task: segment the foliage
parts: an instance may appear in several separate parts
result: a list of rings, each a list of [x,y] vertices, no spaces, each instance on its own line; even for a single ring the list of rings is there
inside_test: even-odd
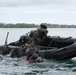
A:
[[[33,24],[21,23],[11,24],[13,23],[3,24],[5,23],[0,23],[0,28],[34,28],[39,26],[40,25]],[[58,24],[53,24],[43,23],[49,28],[76,28],[76,25],[68,25],[64,24],[66,25],[60,24],[62,25]]]

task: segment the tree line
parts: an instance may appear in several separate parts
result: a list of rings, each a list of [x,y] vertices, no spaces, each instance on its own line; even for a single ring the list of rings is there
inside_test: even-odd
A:
[[[10,23],[6,24],[4,23],[0,23],[0,28],[35,28],[39,26],[38,24],[30,24],[28,23],[29,24],[25,23],[18,23],[14,24]],[[64,24],[66,25],[62,24],[61,25],[59,24],[54,24],[42,23],[44,24],[49,28],[76,28],[76,25],[68,25]]]

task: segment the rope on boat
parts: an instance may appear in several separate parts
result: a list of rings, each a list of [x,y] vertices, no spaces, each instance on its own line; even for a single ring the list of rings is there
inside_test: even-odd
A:
[[[38,48],[43,48],[50,49],[48,48],[53,49],[57,47],[53,47],[43,46],[35,46]]]

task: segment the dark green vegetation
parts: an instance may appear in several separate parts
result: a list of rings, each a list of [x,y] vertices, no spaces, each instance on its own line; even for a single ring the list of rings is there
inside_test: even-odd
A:
[[[5,23],[0,23],[0,28],[34,28],[40,26],[37,24],[33,24],[21,23],[11,24],[13,23],[3,24]],[[62,25],[58,24],[51,24],[45,23],[43,24],[47,25],[48,28],[76,28],[76,25],[68,25],[64,24],[66,25],[60,24]]]

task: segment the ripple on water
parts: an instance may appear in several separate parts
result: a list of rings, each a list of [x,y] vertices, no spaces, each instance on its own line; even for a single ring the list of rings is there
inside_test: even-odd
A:
[[[58,74],[62,75],[60,74],[65,75],[69,75],[67,74],[72,75],[76,75],[76,61],[74,60],[59,61],[55,60],[45,60],[44,58],[44,62],[38,63],[29,63],[28,61],[24,61],[21,57],[21,59],[13,58],[11,58],[7,56],[8,57],[4,56],[2,61],[1,59],[0,62],[0,75],[60,75]]]

